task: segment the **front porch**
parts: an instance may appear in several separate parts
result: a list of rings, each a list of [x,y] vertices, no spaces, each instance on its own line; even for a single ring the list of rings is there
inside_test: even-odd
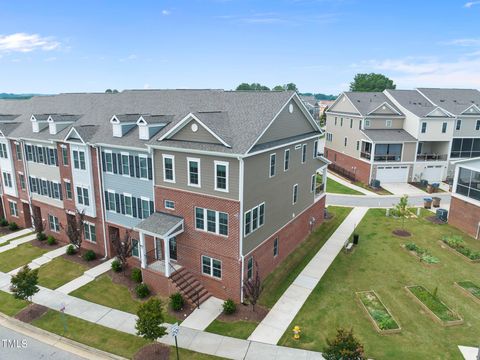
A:
[[[315,174],[313,179],[312,177],[312,190],[314,193],[315,201],[319,200],[325,192],[326,191],[327,173],[327,166],[318,169],[317,170]]]

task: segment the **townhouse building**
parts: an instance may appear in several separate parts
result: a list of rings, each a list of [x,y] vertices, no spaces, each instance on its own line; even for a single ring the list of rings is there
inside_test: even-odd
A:
[[[331,167],[367,184],[374,180],[385,182],[418,182],[422,180],[437,182],[453,178],[452,160],[461,156],[470,157],[476,155],[477,136],[476,127],[479,114],[477,108],[480,101],[477,90],[427,89],[416,90],[386,90],[382,92],[346,92],[340,96],[327,112],[326,145],[326,155],[333,163]],[[478,124],[480,131],[480,120]]]
[[[480,239],[480,157],[461,160],[455,162],[454,178],[452,190],[452,195],[448,220],[450,224],[455,226],[476,239]]]
[[[132,265],[141,267],[144,281],[157,291],[165,294],[180,290],[192,300],[203,300],[212,295],[241,301],[243,280],[253,277],[256,266],[264,278],[324,219],[326,160],[318,156],[319,128],[295,92],[243,92],[212,90],[181,90],[131,91],[115,94],[63,94],[18,101],[0,101],[0,170],[8,174],[2,180],[5,218],[30,227],[32,213],[39,211],[47,224],[47,233],[68,242],[65,232],[67,217],[74,215],[76,210],[85,212],[84,246],[105,257],[115,256],[112,241],[116,237],[121,239],[129,232],[133,240]]]

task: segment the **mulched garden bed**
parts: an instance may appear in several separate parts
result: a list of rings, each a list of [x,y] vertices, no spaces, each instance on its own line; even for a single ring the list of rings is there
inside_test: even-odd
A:
[[[405,230],[398,229],[391,232],[393,233],[393,234],[400,237],[410,237],[411,235],[411,233]]]
[[[223,313],[216,319],[226,322],[233,322],[242,320],[245,321],[259,322],[263,320],[268,313],[268,309],[258,305],[255,306],[255,311],[252,311],[252,305],[237,304],[236,312],[232,314],[228,315]]]
[[[153,343],[143,347],[134,355],[133,360],[149,360],[153,359],[160,360],[168,360],[170,353],[170,347],[157,343]]]
[[[426,220],[432,223],[440,225],[446,224],[445,222],[439,219],[434,215],[432,216],[430,216],[426,218]]]
[[[15,317],[17,319],[24,322],[29,323],[40,317],[48,311],[48,308],[44,306],[36,304],[32,304],[27,307],[18,313]]]
[[[89,268],[92,268],[101,264],[102,262],[98,254],[97,255],[97,259],[91,261],[87,261],[82,258],[83,254],[88,250],[81,248],[82,249],[78,250],[76,254],[72,255],[63,254],[62,257],[67,260],[70,261],[83,265]],[[60,245],[64,247],[65,244]]]
[[[6,227],[0,227],[0,237],[6,235],[10,234],[14,232],[16,232],[22,229],[20,228],[17,230],[13,231],[9,230],[8,226],[4,226]]]
[[[52,251],[61,247],[65,245],[64,244],[59,242],[53,245],[49,245],[46,240],[44,241],[43,241],[36,240],[36,239],[28,243],[31,244],[31,245],[42,249],[46,249]]]

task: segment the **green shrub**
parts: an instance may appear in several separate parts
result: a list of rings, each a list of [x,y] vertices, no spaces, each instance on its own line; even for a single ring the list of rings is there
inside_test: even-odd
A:
[[[122,270],[122,266],[120,261],[116,259],[113,261],[112,262],[111,267],[113,271],[118,273],[119,272]]]
[[[75,247],[71,244],[66,248],[66,254],[72,256],[70,255],[74,255],[76,252],[76,251]]]
[[[135,291],[137,295],[138,298],[142,298],[142,299],[146,297],[150,294],[150,291],[147,285],[143,283],[140,283],[142,284],[138,284],[135,288]]]
[[[9,230],[14,231],[15,231],[19,229],[19,226],[14,222],[10,222],[8,226],[9,226]]]
[[[178,292],[174,293],[175,294],[170,295],[170,302],[171,306],[174,311],[179,311],[183,308],[184,304],[184,300],[182,295]]]
[[[421,260],[428,264],[436,264],[440,262],[440,260],[436,257],[429,254],[424,254],[426,255],[422,255]]]
[[[43,241],[47,240],[47,235],[45,233],[41,232],[40,232],[38,233],[37,233],[36,237],[38,241]]]
[[[453,235],[455,236],[446,236],[442,239],[444,243],[445,243],[449,246],[455,249],[462,248],[464,247],[464,241],[462,237],[457,235]]]
[[[415,243],[411,242],[413,243],[409,243],[405,244],[406,249],[408,249],[410,251],[415,251],[419,248],[418,247]]]
[[[231,299],[228,299],[224,301],[223,305],[223,309],[224,313],[228,315],[232,314],[236,312],[236,306],[235,302]]]
[[[4,218],[1,218],[0,221],[0,226],[5,227],[9,225],[8,221]]]
[[[96,255],[94,251],[90,250],[87,250],[83,255],[83,259],[86,261],[92,261],[96,259]]]
[[[47,240],[47,244],[51,246],[55,245],[57,243],[56,239],[52,236],[48,236]]]
[[[143,282],[142,281],[142,273],[140,269],[138,268],[133,268],[131,274],[131,279],[136,282],[139,283]]]

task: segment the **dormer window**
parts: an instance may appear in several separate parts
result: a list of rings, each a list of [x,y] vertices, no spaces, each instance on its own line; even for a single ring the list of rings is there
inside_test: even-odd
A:
[[[37,115],[32,115],[30,119],[32,123],[32,130],[34,133],[38,133],[42,130],[48,126],[48,119],[49,115],[43,114],[35,114]]]
[[[143,115],[138,118],[136,123],[138,127],[139,131],[139,140],[149,140],[156,133],[166,126],[171,120],[171,116],[161,115]]]

